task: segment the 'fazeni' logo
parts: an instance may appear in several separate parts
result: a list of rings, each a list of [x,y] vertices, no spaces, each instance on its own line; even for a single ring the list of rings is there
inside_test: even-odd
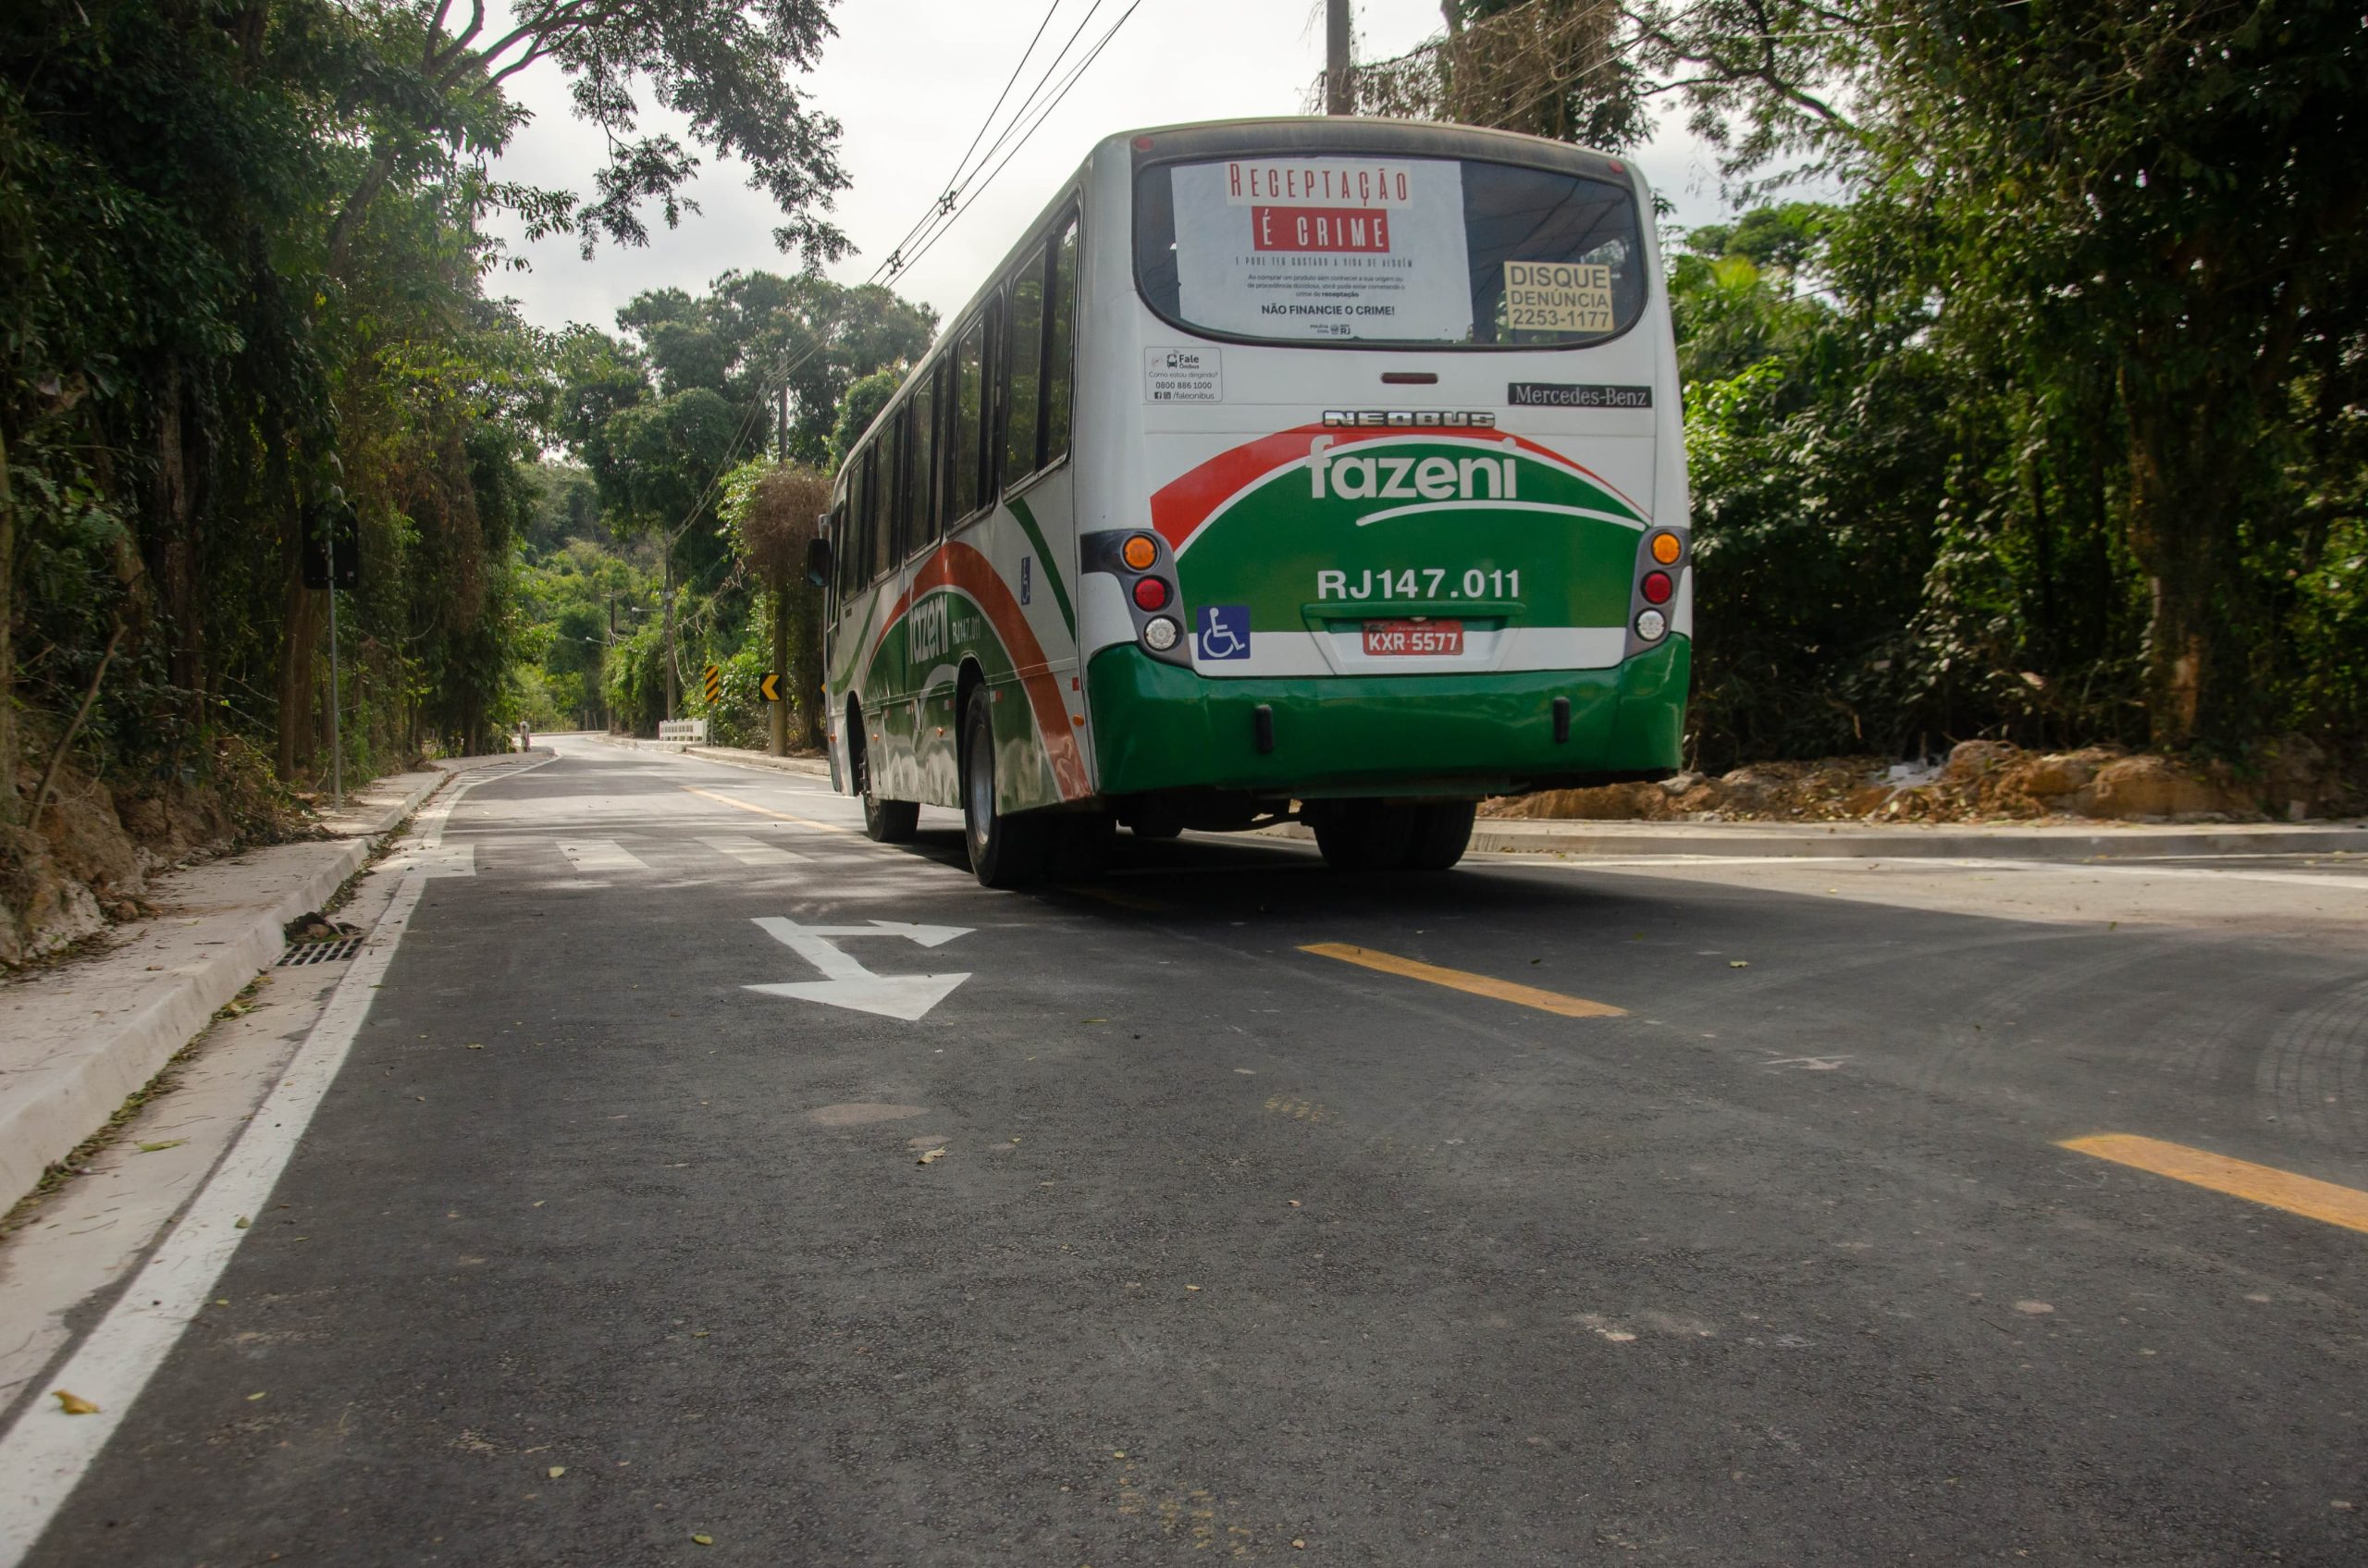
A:
[[[914,664],[922,664],[944,657],[949,645],[949,596],[938,593],[912,608],[906,621],[907,658]]]
[[[1346,500],[1454,500],[1516,499],[1518,469],[1512,457],[1479,456],[1450,458],[1441,455],[1412,457],[1348,451],[1331,451],[1331,437],[1318,437],[1312,441],[1308,468],[1314,499],[1324,500],[1329,494]]]
[[[1485,411],[1431,410],[1367,410],[1363,411],[1325,411],[1322,422],[1326,427],[1440,429],[1471,428],[1495,428],[1498,423],[1495,413]]]

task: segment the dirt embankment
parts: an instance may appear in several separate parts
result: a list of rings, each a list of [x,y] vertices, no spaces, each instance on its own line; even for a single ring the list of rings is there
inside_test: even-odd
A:
[[[1597,820],[1966,821],[2050,818],[2152,821],[2299,821],[2357,814],[2368,808],[2368,790],[2307,740],[2289,739],[2267,753],[2261,766],[2241,772],[2225,764],[2190,764],[2108,747],[2041,754],[1996,741],[1964,742],[1937,764],[1895,764],[1868,757],[1749,765],[1719,777],[1685,772],[1660,783],[1557,791],[1488,803],[1485,816]]]
[[[150,878],[163,871],[263,843],[281,842],[314,833],[296,798],[272,782],[266,762],[239,742],[217,751],[207,781],[170,780],[119,784],[95,779],[69,764],[61,768],[35,833],[25,826],[0,826],[0,968],[10,969],[60,951],[112,925],[155,913],[146,898]],[[27,762],[17,772],[18,800],[30,815],[43,770]]]

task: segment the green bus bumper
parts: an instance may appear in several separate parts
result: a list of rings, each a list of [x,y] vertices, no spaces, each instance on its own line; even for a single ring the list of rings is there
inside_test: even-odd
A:
[[[1210,678],[1149,658],[1131,645],[1105,648],[1088,666],[1088,695],[1099,792],[1109,796],[1196,787],[1312,795],[1480,793],[1671,772],[1679,765],[1690,659],[1689,640],[1680,637],[1612,669],[1413,676],[1296,679]],[[1558,697],[1570,702],[1569,738],[1556,742],[1553,710]],[[1259,751],[1256,709],[1270,709],[1273,749]]]

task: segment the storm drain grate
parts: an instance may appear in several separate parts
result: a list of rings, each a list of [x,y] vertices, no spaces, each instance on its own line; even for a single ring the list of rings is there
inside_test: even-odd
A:
[[[359,950],[364,939],[359,936],[332,941],[295,944],[288,947],[276,967],[314,965],[343,960],[351,957]]]

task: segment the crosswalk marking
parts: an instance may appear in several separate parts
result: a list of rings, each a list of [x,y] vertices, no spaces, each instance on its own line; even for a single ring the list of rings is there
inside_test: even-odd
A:
[[[430,846],[423,846],[400,852],[388,859],[384,868],[391,871],[414,870],[426,877],[473,877],[476,875],[475,845],[463,843]]]
[[[623,848],[613,840],[600,839],[560,840],[558,847],[578,872],[649,870],[647,863]]]
[[[809,857],[743,836],[717,836],[699,839],[706,846],[746,865],[757,866],[780,865],[808,862]]]

